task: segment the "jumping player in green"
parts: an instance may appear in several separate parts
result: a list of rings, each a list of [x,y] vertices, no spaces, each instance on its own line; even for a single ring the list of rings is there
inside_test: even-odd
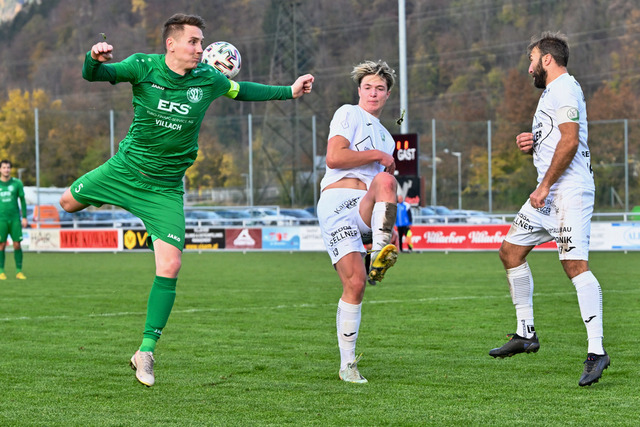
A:
[[[131,359],[130,365],[136,372],[136,378],[144,385],[151,386],[155,383],[153,353],[157,342],[167,322],[175,299],[177,278],[180,267],[185,235],[185,221],[183,207],[183,176],[197,157],[199,129],[205,113],[211,102],[221,96],[244,101],[260,101],[294,99],[311,92],[314,77],[310,75],[301,76],[290,86],[271,86],[248,82],[237,82],[230,80],[210,65],[202,64],[204,20],[199,16],[175,14],[164,24],[163,35],[166,54],[135,54],[118,63],[104,64],[112,58],[113,46],[105,42],[96,43],[87,54],[83,68],[83,77],[89,81],[128,82],[132,85],[134,113],[133,122],[117,153],[103,165],[79,178],[63,194],[59,203],[67,212],[75,212],[92,205],[110,204],[124,208],[140,218],[145,224],[155,256],[155,276],[147,304],[147,314],[142,343]]]
[[[27,226],[27,216],[25,196],[23,184],[19,179],[11,177],[12,163],[7,159],[0,161],[0,280],[6,280],[7,276],[4,270],[5,264],[5,251],[7,239],[10,234],[13,242],[16,270],[16,278],[24,280],[27,277],[22,273],[23,253],[21,246],[22,236],[22,228]],[[20,208],[18,205],[18,200],[20,200]]]

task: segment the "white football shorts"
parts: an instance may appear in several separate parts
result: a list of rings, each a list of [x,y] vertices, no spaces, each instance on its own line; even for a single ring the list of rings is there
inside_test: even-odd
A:
[[[325,246],[331,258],[333,266],[345,255],[352,252],[359,252],[364,256],[366,252],[363,242],[371,242],[372,229],[364,223],[359,213],[360,201],[367,191],[347,188],[332,188],[323,191],[318,202],[317,211],[319,223]]]
[[[523,205],[513,222],[505,240],[512,244],[524,246],[533,246],[555,240],[560,260],[588,260],[590,237],[591,220],[594,204],[594,190],[572,187],[552,191],[547,198],[543,208],[534,209],[531,205],[529,200]]]

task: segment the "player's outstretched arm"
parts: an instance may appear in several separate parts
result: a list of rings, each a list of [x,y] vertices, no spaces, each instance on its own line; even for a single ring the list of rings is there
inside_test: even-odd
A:
[[[295,81],[291,87],[293,99],[298,98],[305,94],[309,94],[312,90],[312,86],[314,78],[310,73],[305,75],[301,76]]]

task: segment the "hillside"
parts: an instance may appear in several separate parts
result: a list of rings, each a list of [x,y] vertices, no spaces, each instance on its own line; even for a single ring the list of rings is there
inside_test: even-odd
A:
[[[34,2],[34,0],[0,0],[0,23],[8,22],[12,21],[15,17],[23,8],[25,4],[27,5]]]

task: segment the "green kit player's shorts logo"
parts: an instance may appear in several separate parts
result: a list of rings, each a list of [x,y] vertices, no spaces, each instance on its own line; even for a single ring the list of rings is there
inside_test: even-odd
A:
[[[203,95],[203,90],[199,87],[192,87],[187,90],[187,97],[190,102],[195,103],[199,102],[202,99]]]

